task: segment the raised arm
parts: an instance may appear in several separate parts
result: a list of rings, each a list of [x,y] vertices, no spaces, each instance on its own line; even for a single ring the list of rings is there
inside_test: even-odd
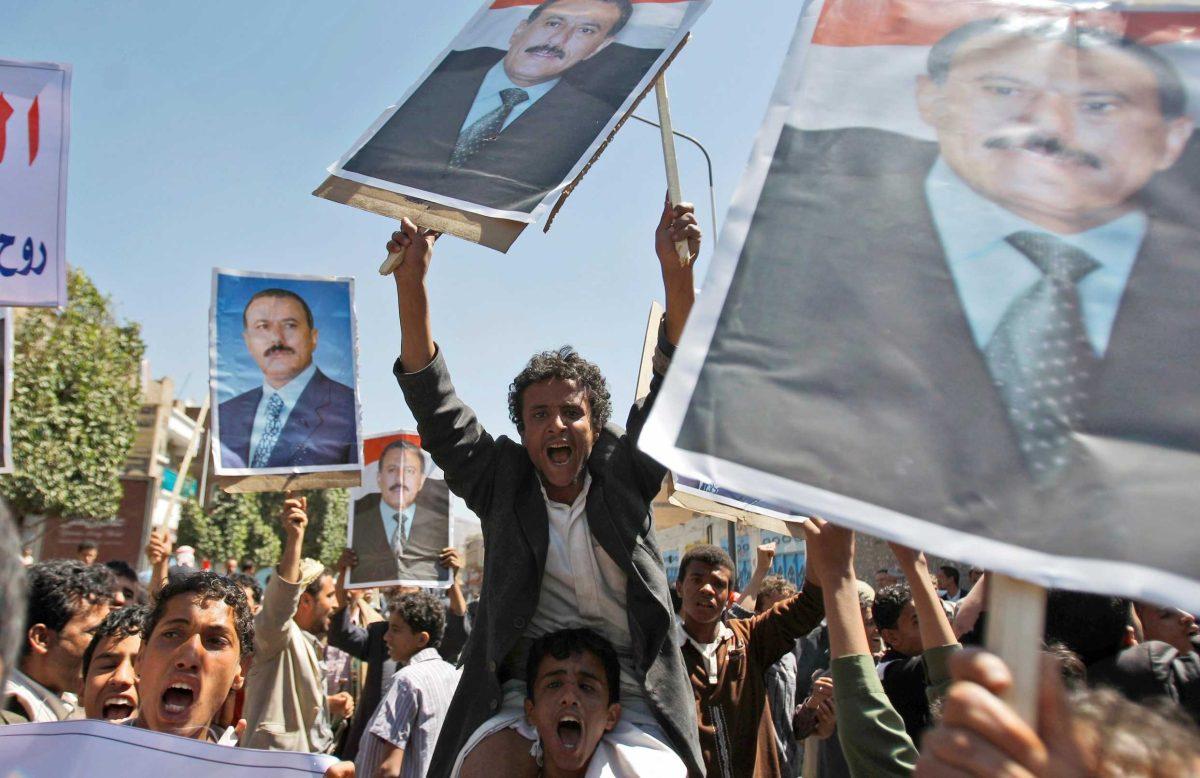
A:
[[[301,552],[308,519],[306,511],[307,502],[305,497],[293,497],[289,494],[283,505],[280,520],[284,530],[284,545],[275,573],[268,582],[263,595],[263,607],[255,617],[256,661],[261,661],[281,651],[286,643],[287,625],[295,614],[303,588],[301,584]]]
[[[448,592],[450,613],[460,617],[465,616],[467,611],[467,601],[462,591],[459,579],[459,572],[463,566],[463,556],[455,547],[447,547],[441,551],[439,563],[450,571],[451,585]]]
[[[172,551],[170,537],[168,529],[151,529],[146,548],[147,559],[151,566],[151,573],[148,588],[149,595],[152,600],[157,598],[159,592],[167,583],[169,572],[170,556]]]
[[[678,344],[695,299],[694,275],[691,262],[682,266],[675,248],[676,242],[687,239],[692,257],[698,256],[701,240],[701,234],[692,203],[682,203],[672,208],[668,200],[664,207],[655,236],[655,249],[660,263],[666,300],[666,337],[672,346]]]
[[[389,252],[400,253],[403,257],[392,274],[396,284],[399,313],[402,331],[400,362],[407,373],[414,373],[429,365],[435,356],[436,348],[433,338],[425,278],[432,256],[433,246],[439,234],[435,231],[417,227],[411,220],[403,218],[400,231],[394,232],[387,246]]]
[[[899,544],[888,543],[907,579],[918,621],[923,650],[928,651],[939,647],[954,646],[958,643],[955,634],[931,580],[930,574],[924,554]]]
[[[771,568],[776,549],[776,543],[761,544],[757,547],[756,564],[752,577],[738,600],[737,605],[751,613],[755,611],[757,598],[763,582]]]

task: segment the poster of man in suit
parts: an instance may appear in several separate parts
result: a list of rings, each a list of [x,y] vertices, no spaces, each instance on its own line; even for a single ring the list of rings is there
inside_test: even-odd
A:
[[[675,49],[712,0],[489,0],[411,90],[387,110],[328,172],[345,179],[491,217],[532,223],[545,208],[549,197],[577,175]]]
[[[1199,110],[1200,14],[990,2],[825,0],[808,4],[733,213],[717,262],[650,427],[653,451],[678,469],[733,489],[793,504],[857,527],[1049,585],[1094,589],[1118,576],[1128,595],[1172,600],[1197,587],[1195,502],[1200,494],[1200,236],[1200,157],[1194,131]]]
[[[357,588],[396,585],[449,587],[449,571],[438,563],[440,552],[452,545],[449,492],[446,484],[420,446],[420,438],[415,432],[399,431],[366,437],[364,449],[363,486],[351,491],[347,546],[355,552],[358,563],[348,571],[347,588]]]
[[[213,452],[216,474],[233,476],[312,473],[359,469],[362,445],[356,375],[357,337],[353,303],[353,279],[294,276],[214,270],[211,330],[211,389],[213,393]]]

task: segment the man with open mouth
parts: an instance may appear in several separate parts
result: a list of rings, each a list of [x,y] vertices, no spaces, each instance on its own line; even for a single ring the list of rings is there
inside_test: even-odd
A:
[[[538,769],[529,749],[535,734],[525,726],[526,658],[535,639],[565,629],[589,627],[613,644],[620,660],[621,720],[604,737],[624,761],[614,774],[641,774],[650,763],[657,778],[702,772],[694,704],[677,644],[668,582],[653,531],[652,504],[667,470],[638,449],[637,442],[695,298],[692,266],[680,263],[675,242],[687,239],[692,256],[699,252],[700,234],[691,205],[666,205],[654,238],[666,299],[649,395],[631,410],[625,430],[609,423],[611,399],[600,369],[568,347],[535,355],[509,388],[509,411],[521,441],[489,435],[453,389],[444,355],[432,338],[425,280],[436,234],[405,221],[387,248],[403,256],[395,273],[402,333],[402,351],[394,370],[425,447],[445,474],[447,484],[482,521],[485,535],[485,581],[471,640],[462,658],[463,676],[441,732],[428,775],[490,776],[503,763],[513,776],[536,775]]]
[[[128,723],[138,714],[137,677],[134,664],[142,643],[142,627],[151,610],[145,606],[128,606],[111,612],[96,630],[83,658],[83,672],[84,680],[82,700],[87,718],[104,720],[114,723]]]

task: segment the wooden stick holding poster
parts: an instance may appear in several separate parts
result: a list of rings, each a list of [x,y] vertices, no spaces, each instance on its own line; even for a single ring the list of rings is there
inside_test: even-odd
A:
[[[656,81],[655,88],[668,188],[668,195],[673,208],[682,201],[682,196],[670,109],[665,77],[663,72]],[[675,243],[681,266],[686,266],[693,260],[686,239]]]
[[[1010,576],[988,573],[988,621],[986,631],[986,645],[988,650],[1000,657],[1010,668],[1013,678],[1013,684],[1005,699],[1027,724],[1036,729],[1038,692],[1041,668],[1041,637],[1044,631],[1046,604],[1046,590],[1042,587]]]
[[[206,394],[201,406],[184,455],[181,462],[169,500],[168,513],[172,506],[179,505],[185,480],[192,461],[197,451],[200,440],[204,432],[204,427],[210,408],[211,394]],[[164,524],[167,514],[163,514]],[[156,522],[155,528],[162,526]]]

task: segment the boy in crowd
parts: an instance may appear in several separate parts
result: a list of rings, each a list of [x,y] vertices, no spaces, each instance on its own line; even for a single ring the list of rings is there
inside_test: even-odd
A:
[[[458,682],[458,670],[443,660],[437,650],[444,632],[445,609],[439,598],[427,592],[416,591],[402,594],[393,602],[384,637],[391,660],[402,666],[395,674],[390,687],[362,736],[355,761],[356,774],[370,778],[421,778],[427,774],[434,747]]]
[[[83,690],[82,701],[87,718],[108,720],[113,723],[127,723],[138,714],[138,695],[135,662],[142,643],[141,633],[150,608],[139,605],[130,605],[111,612],[95,631],[83,657]]]
[[[108,614],[112,603],[113,577],[107,567],[71,560],[56,560],[36,564],[29,568],[29,586],[25,633],[19,666],[11,671],[6,689],[6,709],[36,723],[66,720],[78,704],[77,696],[81,689],[83,655],[91,640],[92,632]]]
[[[612,730],[620,719],[620,668],[617,653],[610,643],[597,633],[586,629],[573,629],[552,633],[539,638],[531,645],[526,675],[525,716],[536,730],[542,759],[542,775],[546,778],[581,778],[587,774],[603,735]]]
[[[793,648],[795,642],[815,628],[823,617],[820,588],[809,580],[801,592],[748,619],[723,620],[734,582],[734,566],[726,551],[709,545],[691,548],[681,559],[676,589],[682,601],[681,612],[680,648],[693,690],[699,728],[700,742],[708,776],[778,776],[782,774],[775,742],[775,732],[764,679],[767,669]],[[819,543],[809,542],[809,557],[820,554]]]

